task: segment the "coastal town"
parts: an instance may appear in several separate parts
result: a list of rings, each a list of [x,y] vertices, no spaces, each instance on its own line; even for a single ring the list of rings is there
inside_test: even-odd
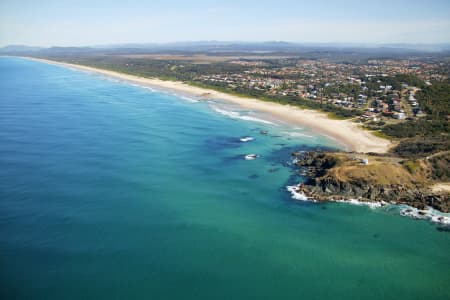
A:
[[[416,93],[424,86],[432,85],[432,82],[443,82],[449,79],[449,62],[419,59],[377,59],[369,60],[365,63],[356,63],[332,62],[325,59],[317,60],[281,59],[275,63],[271,62],[250,60],[236,60],[228,63],[243,66],[245,70],[233,73],[227,72],[212,74],[203,74],[196,76],[194,80],[207,85],[217,86],[233,91],[249,91],[270,97],[285,96],[302,98],[323,105],[331,105],[350,110],[358,109],[361,113],[359,117],[360,121],[370,124],[374,122],[393,123],[424,117],[425,113],[416,97]]]

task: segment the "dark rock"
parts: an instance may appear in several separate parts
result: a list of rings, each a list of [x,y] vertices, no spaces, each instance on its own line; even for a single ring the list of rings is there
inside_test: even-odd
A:
[[[422,210],[429,206],[435,209],[446,213],[450,212],[450,196],[432,194],[422,186],[416,185],[414,187],[397,184],[375,184],[370,182],[368,178],[351,178],[343,181],[328,173],[328,170],[339,164],[339,158],[321,151],[315,152],[295,152],[292,154],[297,160],[296,165],[305,170],[302,174],[306,175],[307,179],[301,190],[306,196],[313,198],[319,201],[326,201],[340,199],[358,199],[361,201],[384,201],[389,203],[394,201],[399,204],[406,204]]]
[[[440,227],[439,225],[436,229],[439,231],[444,232],[450,232],[450,225],[442,225]]]

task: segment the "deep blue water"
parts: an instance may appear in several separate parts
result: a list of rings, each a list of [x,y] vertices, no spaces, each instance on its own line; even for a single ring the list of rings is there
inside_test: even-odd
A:
[[[119,82],[96,75],[18,58],[0,58],[0,299],[349,299],[450,299],[450,234],[436,230],[433,224],[400,217],[392,210],[377,210],[340,204],[314,204],[293,202],[285,190],[286,185],[296,179],[287,163],[293,150],[321,146],[336,146],[333,141],[301,128],[289,128],[262,116],[217,102],[200,102]],[[235,116],[250,116],[277,124],[241,120]],[[258,153],[262,157],[253,161],[244,161],[243,154]],[[241,143],[237,138],[248,135],[255,137],[253,142]],[[234,119],[215,111],[234,111]],[[270,131],[268,135],[258,134],[262,129]]]

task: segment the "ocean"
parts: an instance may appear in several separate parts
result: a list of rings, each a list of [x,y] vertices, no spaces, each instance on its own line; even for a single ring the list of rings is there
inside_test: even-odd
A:
[[[293,200],[285,187],[302,180],[291,166],[291,152],[298,150],[339,147],[338,142],[304,128],[293,128],[276,120],[217,100],[203,101],[134,85],[91,73],[19,58],[1,57],[0,65],[0,299],[436,299],[450,299],[450,233],[437,230],[435,224],[399,216],[396,207],[376,209],[339,203],[318,204]],[[259,154],[256,160],[244,160],[246,154]],[[244,136],[254,137],[250,142],[239,141]]]

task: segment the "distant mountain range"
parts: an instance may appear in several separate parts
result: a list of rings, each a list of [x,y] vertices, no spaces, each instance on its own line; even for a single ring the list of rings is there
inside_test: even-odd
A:
[[[159,43],[134,43],[120,44],[96,45],[85,47],[38,47],[22,45],[10,45],[0,49],[0,54],[41,53],[45,54],[58,53],[78,53],[113,52],[117,51],[122,52],[152,52],[175,51],[206,52],[214,52],[218,53],[223,52],[289,52],[332,51],[337,51],[386,54],[391,53],[395,54],[406,53],[437,53],[450,52],[450,43],[434,44],[407,44],[403,43],[393,44],[360,44],[356,43],[352,44],[341,43],[295,43],[279,41],[255,42],[229,41],[230,42],[218,41],[189,41],[187,42]]]
[[[37,47],[21,45],[10,45],[0,48],[0,52],[27,52],[38,51],[44,49],[41,47]]]

